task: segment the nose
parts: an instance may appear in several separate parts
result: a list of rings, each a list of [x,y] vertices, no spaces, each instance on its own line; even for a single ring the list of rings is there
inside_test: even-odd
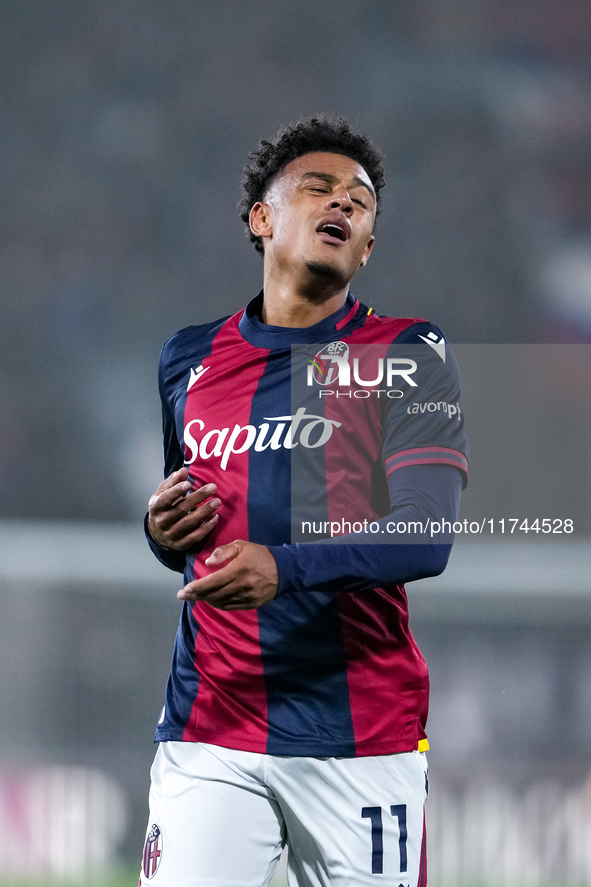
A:
[[[328,204],[330,209],[340,209],[348,215],[352,213],[354,208],[350,195],[344,188],[343,190],[332,194]]]

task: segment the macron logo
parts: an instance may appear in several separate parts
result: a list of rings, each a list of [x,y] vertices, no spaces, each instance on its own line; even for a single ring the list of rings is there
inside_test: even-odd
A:
[[[199,365],[196,369],[191,368],[189,382],[188,380],[187,391],[189,391],[197,381],[210,367],[203,367],[203,365]]]
[[[438,338],[436,334],[430,331],[427,336],[419,335],[419,338],[432,347],[443,361],[446,362],[445,341],[443,337]]]

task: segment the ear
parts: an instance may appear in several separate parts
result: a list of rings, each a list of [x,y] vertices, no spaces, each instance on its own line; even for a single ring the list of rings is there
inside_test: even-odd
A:
[[[373,234],[370,238],[364,251],[360,263],[360,268],[366,265],[370,255],[372,251],[375,240]]]
[[[272,235],[272,210],[270,205],[261,201],[257,201],[250,210],[249,219],[249,225],[252,232],[255,236],[264,238]]]

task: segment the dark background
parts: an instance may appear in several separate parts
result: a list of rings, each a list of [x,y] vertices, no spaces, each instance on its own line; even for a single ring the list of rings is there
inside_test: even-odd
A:
[[[4,0],[0,8],[0,94],[3,110],[0,126],[0,334],[0,513],[4,516],[136,520],[160,474],[160,440],[155,378],[159,347],[176,329],[236,311],[259,290],[263,264],[245,238],[236,208],[241,170],[259,139],[273,135],[280,124],[321,111],[344,115],[372,135],[385,152],[388,182],[374,256],[354,283],[354,291],[382,313],[426,317],[441,326],[451,342],[587,342],[591,333],[591,7],[583,0],[420,0],[300,0],[222,0],[216,3],[178,0],[118,0],[39,3],[34,0]]]

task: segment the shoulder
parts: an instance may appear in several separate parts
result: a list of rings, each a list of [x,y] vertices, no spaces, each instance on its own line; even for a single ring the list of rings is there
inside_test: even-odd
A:
[[[400,344],[406,343],[413,344],[425,343],[425,338],[428,342],[441,341],[447,341],[440,328],[428,320],[421,318],[399,318],[385,317],[373,314],[368,317],[368,322],[377,334],[386,334],[391,341]]]
[[[411,319],[403,331],[396,337],[395,341],[399,344],[428,344],[432,346],[439,344],[447,343],[445,336],[439,327],[429,321],[421,319]]]
[[[412,317],[402,317],[398,318],[381,315],[361,303],[357,317],[357,324],[352,336],[366,342],[406,344],[431,344],[448,343],[441,330],[434,324],[424,318]]]
[[[228,316],[205,324],[188,326],[173,334],[164,344],[161,351],[161,363],[167,363],[185,355],[193,355],[197,349],[203,346],[207,347],[230,318],[232,316]]]
[[[430,377],[437,380],[449,379],[455,385],[458,381],[458,366],[452,349],[442,330],[435,324],[423,318],[396,318],[376,316],[374,321],[371,313],[364,328],[367,328],[365,341],[369,343],[385,343],[389,344],[388,355],[394,362],[402,360],[413,363],[417,377],[421,379],[424,385]]]
[[[192,368],[198,371],[199,366],[205,358],[211,354],[214,340],[221,330],[233,318],[226,317],[204,324],[185,327],[170,337],[164,344],[161,350],[158,368],[158,377],[161,396],[168,398],[178,395],[179,388],[190,372]]]

